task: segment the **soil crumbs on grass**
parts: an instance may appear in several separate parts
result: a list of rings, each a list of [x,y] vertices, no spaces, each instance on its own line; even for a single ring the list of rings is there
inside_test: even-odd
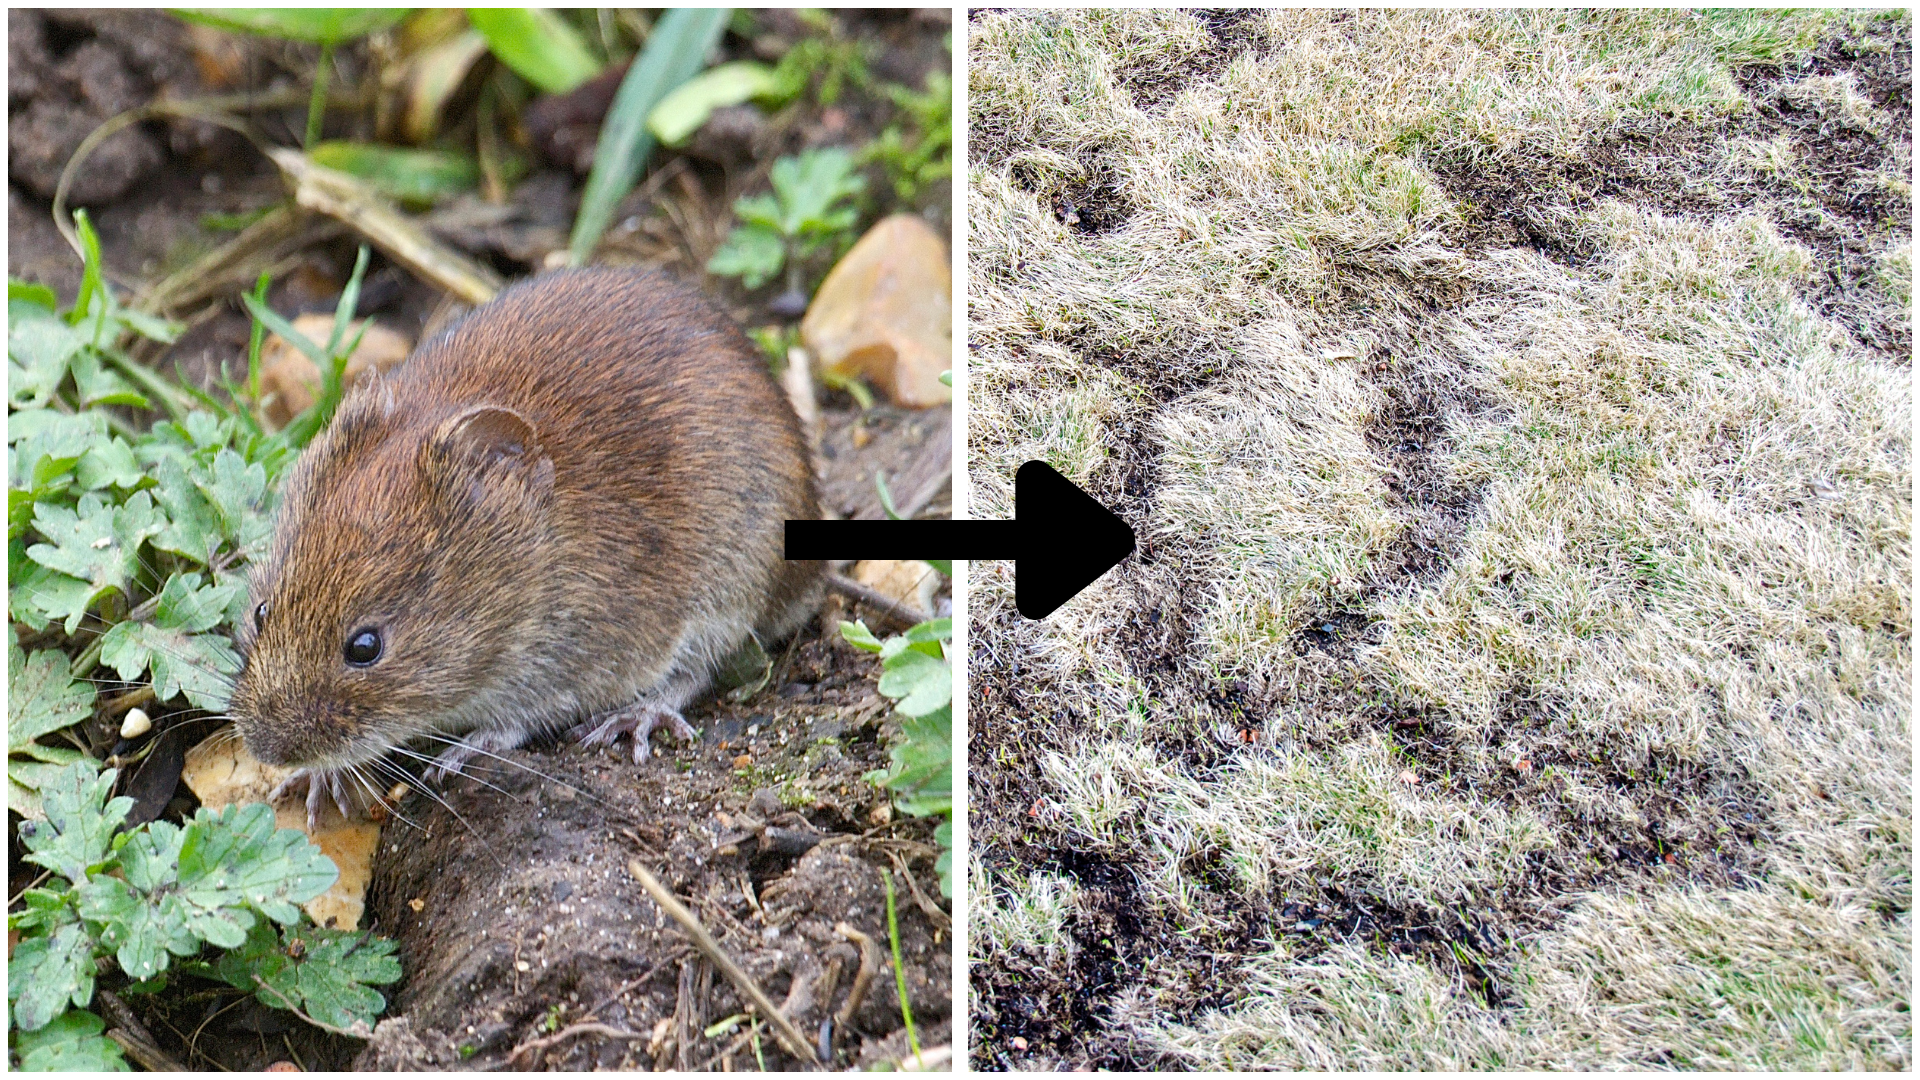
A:
[[[1006,517],[1017,463],[1045,458],[1135,524],[1137,554],[1043,624],[1017,619],[1006,567],[975,568],[968,681],[972,1063],[979,1069],[1910,1067],[1911,20],[1902,13],[995,12],[970,17],[970,474],[975,514]]]

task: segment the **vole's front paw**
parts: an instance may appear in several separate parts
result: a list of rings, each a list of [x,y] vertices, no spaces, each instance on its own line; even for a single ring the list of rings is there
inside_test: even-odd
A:
[[[306,804],[308,832],[317,829],[320,811],[330,793],[343,818],[350,818],[352,814],[347,785],[347,774],[344,770],[299,768],[277,785],[269,794],[269,802],[275,802],[304,783],[307,788]]]
[[[448,749],[439,754],[423,775],[428,782],[437,783],[454,776],[466,775],[464,768],[466,763],[477,756],[500,758],[499,752],[518,748],[525,743],[526,733],[518,728],[494,731],[478,731],[470,733],[463,739],[450,745]]]
[[[690,742],[698,740],[699,734],[678,711],[656,703],[638,702],[623,708],[590,719],[572,730],[574,737],[584,745],[613,744],[622,733],[631,733],[633,737],[633,761],[638,763],[646,759],[650,752],[648,740],[651,733],[663,723],[680,740]]]

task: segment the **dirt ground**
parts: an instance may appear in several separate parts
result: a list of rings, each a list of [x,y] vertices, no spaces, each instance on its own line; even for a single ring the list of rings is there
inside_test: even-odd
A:
[[[1604,202],[1699,223],[1761,212],[1813,256],[1798,295],[1879,363],[1910,366],[1911,322],[1883,279],[1886,252],[1911,231],[1911,168],[1911,22],[1880,25],[1872,42],[1843,33],[1784,59],[1731,67],[1732,85],[1752,103],[1729,118],[1622,109],[1569,152],[1567,131],[1410,134],[1385,147],[1332,127],[1326,145],[1401,179],[1421,169],[1445,190],[1456,213],[1351,179],[1352,190],[1294,191],[1323,160],[1264,148],[1259,179],[1224,162],[1262,125],[1294,137],[1325,120],[1301,100],[1353,81],[1310,57],[1366,47],[1394,16],[1300,16],[1313,49],[1249,11],[1142,15],[974,11],[974,109],[969,152],[975,172],[973,506],[994,505],[993,464],[1005,456],[1047,456],[1138,528],[1142,546],[1070,620],[1050,629],[1013,619],[990,573],[973,603],[969,681],[969,806],[974,882],[971,1063],[979,1069],[1550,1067],[1509,1048],[1510,1028],[1556,1022],[1522,1010],[1543,945],[1595,896],[1707,896],[1759,888],[1794,826],[1738,741],[1610,732],[1549,670],[1494,671],[1484,699],[1423,682],[1397,660],[1458,590],[1522,588],[1472,530],[1486,521],[1490,469],[1463,464],[1504,426],[1542,423],[1459,342],[1481,341],[1477,314],[1531,302],[1509,253],[1535,251],[1577,278],[1616,272],[1621,257],[1594,228]],[[1234,531],[1232,496],[1198,496],[1196,486],[1324,482],[1357,456],[1378,483],[1320,521],[1277,513]],[[1353,372],[1351,445],[1307,446],[1293,473],[1271,465],[1288,425],[1326,423],[1315,364]],[[1276,188],[1271,262],[1226,265],[1213,246],[1261,206],[1260,183]],[[1400,827],[1432,830],[1433,859],[1466,859],[1427,884],[1389,873]],[[1243,403],[1257,387],[1253,358],[1269,347],[1301,360],[1270,417]],[[1365,1031],[1366,1005],[1420,989],[1446,1002],[1393,1030]],[[1291,573],[1326,575],[1244,628],[1231,613],[1265,604],[1256,583]],[[1870,885],[1876,926],[1907,926],[1911,877]],[[1272,792],[1336,788],[1353,776],[1368,794],[1365,806],[1274,803]],[[1792,170],[1728,166],[1734,147],[1773,146]],[[1417,1034],[1458,1014],[1485,1048]],[[1458,642],[1480,672],[1503,662],[1499,638]],[[1908,656],[1902,615],[1873,628],[1896,658]],[[1275,308],[1298,325],[1298,339],[1253,328]],[[1408,218],[1400,235],[1370,233],[1369,213]],[[1365,861],[1311,846],[1351,835]],[[1561,597],[1509,603],[1550,619]],[[1904,978],[1879,988],[1903,1011]],[[1653,1057],[1578,1058],[1659,1067]],[[1366,557],[1340,563],[1349,535]],[[1496,851],[1466,841],[1485,829]]]
[[[934,871],[933,822],[899,817],[862,774],[886,767],[895,721],[874,688],[880,664],[816,623],[774,656],[773,679],[747,702],[707,701],[687,713],[704,734],[698,746],[666,748],[641,767],[620,754],[555,743],[512,754],[517,763],[406,801],[384,834],[368,909],[373,928],[399,939],[405,973],[372,1045],[324,1035],[241,995],[182,979],[163,993],[131,1000],[162,1047],[192,1068],[259,1069],[280,1059],[315,1068],[716,1068],[799,1067],[764,1029],[714,1025],[743,1011],[741,995],[661,915],[626,868],[635,859],[652,868],[811,1037],[846,1003],[862,954],[835,926],[843,921],[888,947],[882,872],[892,874],[915,1031],[922,1048],[951,1042],[951,914]],[[52,226],[48,203],[60,170],[77,142],[105,118],[154,98],[305,86],[315,49],[243,41],[237,86],[208,86],[203,54],[180,23],[155,11],[11,11],[9,273],[50,285],[70,303],[81,265]],[[136,126],[97,150],[70,202],[91,208],[110,276],[125,298],[232,237],[211,215],[249,215],[285,198],[273,168],[243,139],[203,123],[159,120]],[[818,143],[861,144],[888,122],[893,108],[877,90],[848,89],[831,108],[808,103],[708,156],[661,154],[652,182],[621,206],[600,259],[649,264],[695,278],[730,224],[733,197],[762,188],[772,159]],[[823,391],[822,502],[842,516],[880,517],[874,473],[886,472],[897,501],[930,516],[950,513],[949,410],[860,409],[847,394]],[[585,176],[560,157],[540,159],[502,207],[464,196],[427,215],[434,234],[511,279],[526,275],[565,240]],[[870,45],[874,78],[914,85],[948,63],[945,13],[874,12],[841,16],[841,33]],[[228,295],[178,316],[191,327],[176,344],[144,359],[207,390],[244,372],[249,320]],[[830,1039],[835,1067],[860,1067],[909,1053],[889,960]],[[277,271],[270,301],[282,314],[331,310],[352,265],[356,241],[337,229],[291,255]],[[414,339],[463,310],[376,252],[359,311]],[[164,776],[208,721],[197,713],[156,714],[166,747],[132,783],[153,813],[192,813],[191,796]],[[770,310],[777,285],[749,292],[728,278],[705,281],[745,327],[784,326],[793,319]],[[909,208],[946,227],[951,186],[939,181],[904,206],[876,169],[870,217]],[[303,108],[256,114],[266,141],[298,144]],[[359,46],[341,50],[335,92],[346,93],[370,68]],[[762,15],[757,39],[779,43],[804,32],[789,13]],[[327,136],[366,135],[371,112],[333,111]],[[755,43],[728,36],[727,52],[754,56]],[[557,1034],[537,1056],[528,1043]]]

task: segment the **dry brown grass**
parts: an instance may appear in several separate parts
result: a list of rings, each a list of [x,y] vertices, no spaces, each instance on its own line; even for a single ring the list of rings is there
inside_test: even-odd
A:
[[[1134,521],[1141,552],[1042,624],[1017,620],[1007,566],[974,568],[969,671],[974,1063],[986,1067],[1154,1064],[1206,1068],[1910,1067],[1911,900],[1911,19],[1831,12],[1124,12],[979,13],[970,21],[969,462],[973,512],[1008,517],[1016,465],[1044,458]]]

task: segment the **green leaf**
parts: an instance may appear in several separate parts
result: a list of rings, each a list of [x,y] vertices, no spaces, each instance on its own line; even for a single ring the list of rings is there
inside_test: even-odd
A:
[[[110,769],[96,774],[89,764],[76,762],[40,790],[45,821],[23,823],[19,834],[28,851],[25,860],[50,869],[73,882],[83,882],[91,869],[105,861],[110,853],[114,834],[134,802],[126,796],[107,799],[118,771]]]
[[[731,8],[678,8],[666,11],[656,23],[639,57],[632,63],[601,126],[593,163],[568,245],[572,264],[584,265],[611,222],[617,205],[631,192],[651,152],[654,140],[645,123],[649,114],[664,97],[699,71],[730,19]]]
[[[880,652],[884,645],[862,621],[853,622],[841,621],[839,628],[843,639],[861,649],[872,652]]]
[[[548,94],[564,94],[599,74],[601,67],[578,33],[553,10],[547,9],[468,9],[469,22],[485,38],[492,53],[517,74]]]
[[[393,956],[395,941],[347,930],[331,930],[305,925],[277,931],[265,923],[255,927],[242,947],[224,954],[213,966],[214,973],[232,986],[255,991],[258,1001],[277,1008],[298,1007],[318,1021],[340,1028],[371,1024],[386,1005],[383,995],[369,987],[391,983],[401,978],[401,967]]]
[[[109,440],[92,444],[78,461],[75,472],[81,487],[87,490],[96,490],[109,487],[132,489],[145,480],[145,474],[135,456],[132,446],[123,439],[114,437]]]
[[[779,273],[785,263],[785,243],[778,234],[759,227],[743,225],[732,229],[705,268],[716,275],[740,277],[745,288],[757,288]]]
[[[945,577],[952,579],[952,560],[925,560],[929,565],[933,567]]]
[[[324,368],[330,365],[331,359],[324,348],[301,333],[263,301],[244,293],[239,296],[243,304],[254,318],[266,326],[269,331],[291,345],[316,364]]]
[[[56,311],[58,304],[58,297],[51,288],[41,284],[28,282],[8,277],[8,303],[20,302],[44,308],[49,313]]]
[[[950,641],[953,635],[951,618],[938,618],[917,624],[909,629],[904,636],[910,642],[939,642]]]
[[[29,656],[16,644],[9,645],[8,744],[10,755],[39,737],[86,719],[92,713],[94,693],[89,685],[72,679],[68,657],[58,650],[39,650]]]
[[[761,228],[778,237],[781,229],[781,211],[779,201],[769,193],[740,197],[734,204],[734,213],[744,224]]]
[[[398,8],[371,9],[285,8],[267,9],[168,9],[185,20],[229,31],[318,44],[340,44],[395,25],[408,14],[410,9]]]
[[[225,621],[237,587],[230,585],[201,586],[198,573],[172,575],[156,599],[156,607],[151,622],[128,620],[115,625],[104,635],[100,658],[124,679],[135,680],[151,666],[156,697],[166,702],[184,693],[195,707],[212,710],[224,709],[231,687],[230,677],[239,671],[240,659],[222,635],[202,633]]]
[[[703,126],[714,111],[774,93],[778,88],[774,71],[765,65],[750,61],[736,61],[717,65],[688,80],[663,98],[647,117],[648,130],[667,146],[678,146]]]
[[[84,340],[78,332],[36,304],[10,300],[8,335],[8,400],[14,407],[36,407],[47,403],[66,376],[72,359],[81,350]]]
[[[139,549],[146,539],[163,531],[167,523],[154,509],[151,497],[145,491],[135,493],[122,507],[109,507],[94,493],[83,494],[74,510],[46,503],[36,506],[33,528],[50,542],[29,547],[26,554],[40,565],[89,584],[92,598],[114,590],[126,592],[139,565]],[[69,618],[68,633],[72,633],[78,622],[77,616]]]
[[[70,1006],[85,1007],[91,1000],[94,982],[93,942],[77,921],[61,927],[48,937],[31,937],[20,940],[8,964],[9,990],[14,1022],[23,1031],[39,1030]]]
[[[72,357],[70,366],[82,404],[89,407],[102,404],[123,405],[146,409],[151,407],[150,402],[117,372],[105,367],[100,352],[89,348],[81,350]]]
[[[89,583],[30,563],[31,569],[23,575],[13,572],[14,585],[9,594],[10,612],[13,618],[37,630],[44,629],[51,620],[64,620],[66,632],[72,634],[95,598],[103,592]]]
[[[40,651],[28,658],[16,644],[9,647],[10,680],[8,697],[9,723],[8,749],[9,808],[30,821],[44,817],[39,792],[46,785],[57,782],[66,767],[85,760],[91,769],[92,760],[73,748],[42,745],[33,740],[83,720],[91,714],[95,694],[89,685],[72,679],[66,654],[54,650]]]
[[[168,887],[176,882],[179,856],[186,832],[165,821],[155,821],[131,833],[118,853],[124,879],[105,876],[93,878],[78,890],[80,915],[102,925],[101,944],[115,950],[117,962],[132,978],[150,978],[167,969],[171,956],[191,957],[201,950],[201,939],[187,926],[188,904]]]
[[[223,447],[216,454],[210,472],[195,476],[194,483],[218,514],[223,531],[228,539],[238,541],[250,514],[260,511],[266,493],[267,481],[265,467],[259,464],[249,464],[242,455],[232,449]]]
[[[79,912],[84,919],[100,924],[100,944],[113,951],[117,962],[129,978],[148,979],[166,970],[173,955],[192,956],[201,950],[201,941],[188,930],[182,906],[175,897],[148,898],[120,879],[105,875],[93,878],[79,888]],[[145,836],[145,829],[134,833],[135,838]]]
[[[28,743],[14,748],[8,759],[8,808],[30,820],[44,819],[39,793],[46,785],[56,782],[61,771],[72,764],[83,762],[96,771],[101,763],[73,748]]]
[[[181,555],[202,563],[210,562],[222,542],[225,531],[217,510],[209,501],[179,458],[167,454],[152,465],[152,473],[159,483],[152,493],[165,512],[168,524],[150,540],[155,548]]]
[[[63,1013],[37,1030],[22,1032],[14,1037],[13,1050],[20,1055],[20,1068],[25,1071],[125,1072],[130,1070],[117,1043],[101,1035],[104,1022],[91,1012],[75,1009]]]
[[[179,894],[193,906],[188,923],[198,931],[223,910],[242,904],[280,923],[296,922],[300,905],[324,892],[339,877],[335,865],[297,829],[276,829],[272,808],[258,802],[245,806],[231,805],[216,812],[202,806],[188,825],[179,856]],[[201,934],[212,943],[229,949],[239,945],[252,921],[249,917],[237,926],[240,933]]]
[[[78,921],[78,916],[72,902],[76,891],[66,887],[59,891],[41,888],[26,888],[21,893],[22,908],[8,914],[8,929],[18,931],[43,931],[36,936],[47,939],[61,926]],[[66,886],[66,882],[60,880],[59,885]]]
[[[879,690],[884,695],[897,698],[896,709],[909,716],[920,716],[948,705],[952,696],[952,673],[950,663],[913,650],[903,652],[889,663],[879,683]]]
[[[308,155],[317,164],[359,177],[384,195],[411,204],[428,204],[476,187],[479,177],[478,167],[470,156],[452,151],[395,148],[370,143],[330,140],[309,148]]]
[[[833,204],[864,189],[864,178],[855,174],[852,156],[843,147],[813,148],[796,157],[784,157],[776,161],[771,171],[770,179],[781,205],[781,231],[790,238],[804,234],[839,231],[851,225],[854,219],[850,210],[832,213]]]

